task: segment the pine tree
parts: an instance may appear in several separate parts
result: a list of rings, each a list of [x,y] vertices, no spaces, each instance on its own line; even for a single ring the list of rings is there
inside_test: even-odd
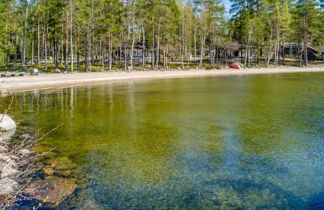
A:
[[[6,16],[9,5],[9,0],[5,1],[1,1],[0,4],[0,64],[1,64],[5,61],[6,57],[5,48],[6,50],[6,35],[7,37],[6,30]]]
[[[274,52],[274,56],[273,62],[276,66],[279,62],[281,47],[285,40],[289,35],[287,34],[290,34],[290,30],[289,30],[291,22],[292,17],[290,12],[291,8],[291,2],[284,0],[264,0],[265,7],[269,14],[269,20],[272,22],[268,23],[268,27],[272,36],[269,37],[269,53],[268,54],[269,56],[267,60],[267,65],[268,65],[272,56],[272,52]]]
[[[221,3],[223,3],[219,0],[204,0],[200,1],[195,1],[196,9],[198,13],[199,34],[200,44],[200,62],[199,67],[202,68],[203,62],[203,56],[205,55],[206,45],[207,44],[213,44],[214,40],[212,37],[213,32],[218,28],[219,24],[224,18],[224,13],[225,9]]]
[[[99,30],[98,33],[103,38],[100,38],[101,44],[104,46],[101,48],[107,48],[108,54],[108,59],[109,63],[108,66],[109,70],[112,70],[113,55],[114,44],[115,38],[121,29],[119,25],[121,21],[120,16],[121,18],[121,13],[122,5],[120,1],[118,0],[102,0],[101,3],[101,15],[99,19],[97,24],[98,26],[97,30]],[[101,61],[102,68],[104,71],[105,56],[104,54],[105,50],[102,50],[101,55],[102,61]]]
[[[296,21],[299,37],[303,47],[303,51],[302,49],[303,54],[301,57],[302,61],[303,59],[303,63],[306,67],[308,64],[308,46],[316,36],[321,33],[321,22],[320,15],[320,11],[318,7],[319,6],[317,1],[315,0],[298,0],[297,5],[295,9],[296,15]]]

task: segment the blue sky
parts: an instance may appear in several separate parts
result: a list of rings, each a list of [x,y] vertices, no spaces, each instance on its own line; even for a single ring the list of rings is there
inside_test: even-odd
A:
[[[231,5],[230,0],[224,0],[224,3],[227,10],[229,13],[230,7]]]

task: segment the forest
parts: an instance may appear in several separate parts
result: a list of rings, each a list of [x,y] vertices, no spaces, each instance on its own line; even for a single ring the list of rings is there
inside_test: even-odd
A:
[[[227,11],[222,0],[194,0],[190,1],[180,0],[0,0],[0,64],[2,68],[23,69],[33,67],[38,67],[45,71],[51,71],[58,69],[66,71],[111,71],[117,69],[134,70],[138,69],[203,68],[217,68],[236,59],[246,66],[270,66],[282,65],[292,61],[297,65],[306,66],[310,64],[309,55],[310,51],[314,52],[315,60],[323,61],[324,31],[324,0],[231,0],[231,10]]]

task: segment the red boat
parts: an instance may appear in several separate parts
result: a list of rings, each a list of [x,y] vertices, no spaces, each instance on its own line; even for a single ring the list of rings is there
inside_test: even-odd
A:
[[[231,63],[229,67],[233,69],[241,69],[241,66],[239,64],[233,63],[232,65]]]

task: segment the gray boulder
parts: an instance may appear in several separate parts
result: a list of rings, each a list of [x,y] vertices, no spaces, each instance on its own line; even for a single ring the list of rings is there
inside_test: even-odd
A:
[[[5,114],[0,114],[0,131],[2,132],[6,131],[13,130],[16,128],[16,124],[14,120],[12,118]]]
[[[2,180],[3,178],[7,178],[15,176],[21,172],[9,166],[5,166],[2,170],[1,175]]]
[[[20,187],[18,183],[15,181],[9,178],[5,178],[0,180],[0,196],[4,196],[9,195],[18,191]]]
[[[0,130],[0,142],[3,142],[11,139],[11,138],[15,133],[16,129],[12,129],[12,130],[1,132]]]

